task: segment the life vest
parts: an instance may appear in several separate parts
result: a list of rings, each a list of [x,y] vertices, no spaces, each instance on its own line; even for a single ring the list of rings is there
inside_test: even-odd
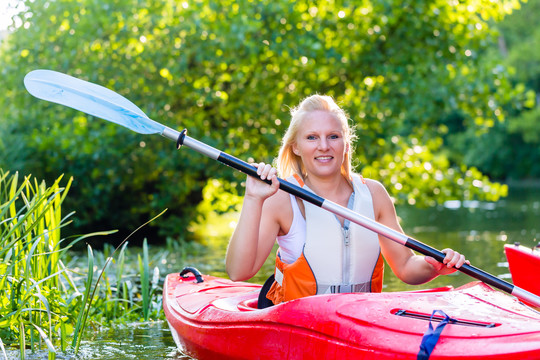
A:
[[[315,205],[304,202],[306,222],[306,239],[302,253],[298,259],[289,265],[280,259],[279,248],[276,257],[275,280],[266,297],[276,304],[302,297],[319,294],[354,292],[381,292],[382,288],[384,264],[377,234],[357,224],[350,223],[348,231],[344,230],[335,215]],[[374,220],[374,212],[371,194],[364,179],[357,175],[353,175],[354,199],[352,210]],[[309,190],[300,177],[286,179]]]

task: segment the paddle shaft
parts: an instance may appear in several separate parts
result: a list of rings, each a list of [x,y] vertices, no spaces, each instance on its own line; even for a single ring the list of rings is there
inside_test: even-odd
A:
[[[445,254],[434,248],[351,210],[338,204],[317,195],[285,180],[278,178],[280,189],[301,199],[349,220],[374,232],[424,255],[435,258],[439,262],[443,261]],[[246,174],[260,179],[257,173],[257,168],[246,162],[212,147],[188,136],[186,130],[179,132],[170,128],[166,127],[161,135],[177,142],[177,147],[185,146]],[[468,264],[463,264],[458,270],[472,277],[536,306],[540,306],[540,297],[494,276],[480,269]],[[268,178],[265,182],[271,184]]]

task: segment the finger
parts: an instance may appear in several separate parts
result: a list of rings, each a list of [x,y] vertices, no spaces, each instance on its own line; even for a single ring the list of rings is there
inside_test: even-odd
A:
[[[460,254],[458,261],[454,266],[454,267],[459,268],[463,265],[463,264],[468,262],[468,260],[466,260],[464,255]]]
[[[440,251],[445,254],[445,256],[442,261],[442,263],[446,265],[451,259],[452,257],[452,250],[447,248],[444,249]]]
[[[272,182],[272,187],[277,191],[279,188],[280,184],[278,179],[276,175],[277,174],[273,174],[271,178]]]
[[[447,267],[450,267],[454,264],[448,265],[453,261],[455,253],[452,249],[446,248],[441,251],[442,252],[446,255],[442,261],[443,264],[447,265]]]
[[[273,167],[269,164],[265,164],[265,165],[261,174],[261,179],[264,180],[269,179],[270,177],[269,175],[272,168]]]
[[[456,267],[456,268],[460,266],[464,263],[465,259],[465,257],[459,253],[454,251],[453,254],[452,259],[448,262],[447,266],[450,267]]]
[[[261,180],[265,180],[268,176],[268,174],[271,168],[271,165],[264,163],[263,164],[262,162],[257,165],[257,173],[261,179]]]
[[[260,177],[264,169],[265,163],[261,162],[262,163],[256,164],[257,169],[257,173]]]
[[[456,253],[452,251],[453,252],[448,252],[445,258],[445,263],[448,268],[452,267],[455,263],[456,261]]]

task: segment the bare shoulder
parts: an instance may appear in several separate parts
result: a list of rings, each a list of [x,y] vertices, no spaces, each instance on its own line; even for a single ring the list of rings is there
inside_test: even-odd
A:
[[[370,192],[372,196],[373,205],[377,220],[379,220],[388,215],[393,217],[395,213],[394,203],[386,189],[383,184],[376,180],[370,179],[366,179],[366,183]]]
[[[399,221],[393,201],[385,187],[382,183],[376,180],[366,179],[366,183],[372,196],[375,219],[378,223],[403,234],[404,233]],[[386,261],[390,266],[393,271],[399,278],[403,280],[407,272],[405,270],[407,261],[414,255],[412,250],[395,242],[383,235],[379,235],[379,243],[381,247],[381,251]]]
[[[382,196],[385,197],[389,197],[388,193],[386,189],[383,184],[376,180],[370,179],[365,179],[367,185],[369,190],[373,197],[377,197],[378,198]]]

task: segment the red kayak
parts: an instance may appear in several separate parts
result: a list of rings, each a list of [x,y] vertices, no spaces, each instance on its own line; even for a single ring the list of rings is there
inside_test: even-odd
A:
[[[508,261],[510,271],[514,285],[540,296],[540,247],[529,248],[517,243],[512,245],[508,244],[504,246],[505,253]]]
[[[456,289],[449,287],[410,292],[366,293],[319,295],[295,300],[261,310],[257,309],[257,300],[261,285],[234,281],[205,275],[188,275],[184,278],[177,273],[168,274],[164,285],[163,308],[176,344],[183,351],[200,360],[211,359],[340,359],[416,359],[423,338],[430,323],[430,317],[435,309],[450,317],[449,323],[444,327],[429,359],[540,359],[540,313],[507,295],[479,282],[473,282]],[[443,316],[436,314],[432,323],[434,328],[442,322]],[[203,282],[196,282],[197,276]]]

